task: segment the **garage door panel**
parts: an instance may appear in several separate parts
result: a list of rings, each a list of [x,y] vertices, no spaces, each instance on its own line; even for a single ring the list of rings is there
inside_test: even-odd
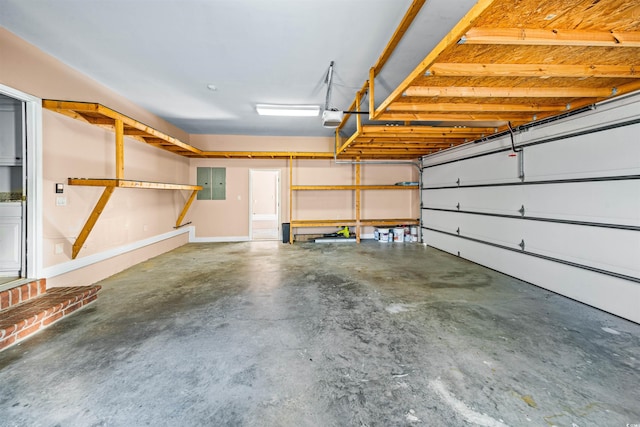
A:
[[[625,181],[583,182],[577,183],[540,185],[522,185],[503,187],[457,188],[451,189],[423,190],[423,207],[428,208],[458,210],[468,211],[506,215],[521,215],[520,209],[524,206],[525,216],[572,221],[580,221],[640,227],[640,180],[629,180]]]
[[[506,251],[502,249],[444,234],[423,229],[423,236],[428,245],[435,247],[455,255],[459,254],[464,258],[549,290],[569,297],[633,321],[640,323],[640,312],[638,306],[640,299],[640,287],[637,283],[550,261],[533,257],[517,252]]]
[[[456,234],[475,239],[516,249],[522,249],[519,245],[524,241],[526,251],[634,277],[640,277],[640,264],[636,256],[640,251],[640,232],[605,228],[542,222],[522,219],[508,219],[459,213],[454,213],[435,211],[425,211],[422,222],[430,228]]]
[[[575,178],[582,177],[599,177],[640,174],[640,124],[635,124],[606,131],[582,135],[564,140],[560,143],[538,145],[525,148],[525,174],[527,180]]]

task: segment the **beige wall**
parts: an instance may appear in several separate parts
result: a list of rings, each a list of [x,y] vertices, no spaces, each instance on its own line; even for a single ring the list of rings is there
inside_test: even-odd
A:
[[[196,167],[225,167],[227,171],[227,199],[223,201],[195,201],[190,212],[197,238],[240,237],[249,238],[249,169],[279,169],[281,173],[281,222],[289,222],[289,168],[287,160],[247,160],[191,159],[191,179],[196,180]],[[287,137],[269,137],[226,135],[191,135],[191,140],[194,145],[205,150],[253,151],[332,151],[333,138]],[[295,191],[293,197],[293,219],[350,219],[355,217],[355,196],[353,191]],[[419,193],[415,191],[382,190],[378,191],[363,191],[362,196],[362,218],[369,219],[400,218],[419,218]],[[332,160],[293,160],[293,185],[342,185],[355,183],[355,166],[350,164],[337,164]],[[387,185],[402,181],[418,181],[418,173],[415,167],[407,165],[374,165],[366,164],[361,166],[362,184],[380,184]],[[307,229],[296,231],[302,233],[312,233],[328,230]],[[365,228],[364,233],[371,233],[373,229]]]
[[[334,138],[330,137],[303,137],[281,136],[257,136],[235,135],[197,135],[193,134],[190,136],[192,145],[206,151],[266,151],[287,152],[291,151],[310,152],[334,152]]]

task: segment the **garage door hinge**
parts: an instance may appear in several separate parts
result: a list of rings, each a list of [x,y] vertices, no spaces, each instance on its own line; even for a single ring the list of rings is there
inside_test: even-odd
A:
[[[519,245],[517,246],[521,246],[520,247],[523,252],[525,249],[525,243],[523,239],[522,239]]]
[[[520,212],[521,216],[524,217],[525,215],[525,209],[524,205],[522,205],[518,212]]]

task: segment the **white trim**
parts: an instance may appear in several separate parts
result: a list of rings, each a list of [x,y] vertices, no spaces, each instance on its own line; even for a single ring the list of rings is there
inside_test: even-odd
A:
[[[278,220],[278,215],[276,214],[255,214],[257,215],[253,215],[253,221],[265,221]]]
[[[233,236],[211,237],[195,237],[195,235],[190,234],[189,243],[209,243],[232,242],[245,242],[250,241],[250,236]]]
[[[123,254],[129,252],[181,235],[187,233],[191,236],[194,232],[194,226],[189,226],[141,240],[84,257],[45,268],[42,271],[44,278],[50,278],[98,263]]]
[[[22,275],[29,278],[41,278],[43,273],[43,218],[42,195],[43,170],[42,147],[42,100],[34,96],[7,86],[0,84],[0,93],[26,103],[26,114],[27,160],[23,163],[29,177],[26,190],[27,198],[27,208],[25,224],[27,228],[27,234],[26,271]]]

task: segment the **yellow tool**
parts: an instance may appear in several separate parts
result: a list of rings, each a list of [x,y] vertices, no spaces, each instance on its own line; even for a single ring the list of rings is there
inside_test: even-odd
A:
[[[349,226],[344,226],[335,234],[340,235],[344,236],[342,237],[349,238],[350,236]]]

